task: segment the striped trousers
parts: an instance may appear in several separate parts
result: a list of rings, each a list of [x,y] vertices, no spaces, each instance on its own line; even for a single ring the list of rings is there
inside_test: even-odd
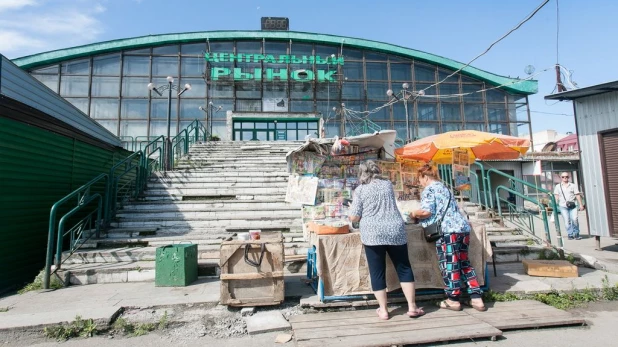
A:
[[[451,300],[458,301],[461,294],[462,281],[467,282],[467,291],[471,298],[480,298],[482,294],[477,278],[476,273],[470,262],[468,255],[468,250],[470,238],[470,233],[454,233],[450,234],[444,234],[442,238],[436,241],[436,248],[439,261],[439,265],[442,275],[445,287],[445,293]]]

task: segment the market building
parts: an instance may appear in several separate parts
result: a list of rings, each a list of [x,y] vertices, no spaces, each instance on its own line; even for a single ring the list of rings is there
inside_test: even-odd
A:
[[[166,133],[168,106],[171,119],[171,136],[195,119],[208,120],[213,134],[223,140],[301,140],[309,136],[324,137],[357,135],[367,130],[396,129],[399,143],[446,131],[471,129],[517,136],[521,132],[531,132],[527,96],[537,92],[537,82],[529,79],[515,79],[468,67],[455,74],[464,64],[442,57],[408,48],[369,40],[314,33],[263,30],[259,31],[220,31],[154,35],[103,42],[37,54],[12,60],[19,66],[127,143],[143,141]],[[157,86],[169,87],[168,77],[172,77],[173,92],[158,90]]]

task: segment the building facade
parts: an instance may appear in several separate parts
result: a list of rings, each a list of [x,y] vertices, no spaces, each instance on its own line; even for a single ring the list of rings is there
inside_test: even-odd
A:
[[[226,140],[298,140],[310,135],[343,136],[361,133],[367,120],[382,129],[396,129],[400,139],[415,139],[446,131],[470,129],[515,135],[530,129],[527,96],[537,92],[537,81],[508,78],[470,67],[454,74],[464,64],[431,54],[380,42],[328,35],[282,31],[219,31],[149,36],[98,43],[28,56],[13,60],[16,64],[118,136],[131,139],[153,137],[167,133],[168,91],[159,94],[146,85],[165,86],[169,75],[181,91],[187,83],[192,87],[179,96],[175,89],[171,95],[171,131],[172,135],[195,119],[212,119],[212,133]],[[386,95],[390,89],[395,96]]]
[[[597,247],[600,248],[599,237],[618,237],[618,209],[614,208],[618,203],[618,81],[607,83],[545,96],[545,99],[562,101],[569,100],[573,102],[581,166],[582,178],[587,196],[586,205],[590,234],[597,236]]]

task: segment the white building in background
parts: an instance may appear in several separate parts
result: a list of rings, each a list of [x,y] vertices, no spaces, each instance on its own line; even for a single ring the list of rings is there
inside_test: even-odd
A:
[[[542,150],[548,143],[554,143],[564,138],[571,133],[563,134],[559,133],[554,130],[549,129],[538,132],[533,133],[531,138],[529,134],[524,134],[518,137],[530,139],[533,144],[533,148],[534,152],[538,152]]]

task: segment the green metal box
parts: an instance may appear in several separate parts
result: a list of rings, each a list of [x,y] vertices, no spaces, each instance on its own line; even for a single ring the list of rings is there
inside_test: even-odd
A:
[[[197,250],[197,245],[193,244],[177,244],[164,246],[156,248],[155,275],[155,286],[160,287],[164,287],[187,286],[196,280],[198,273]]]

